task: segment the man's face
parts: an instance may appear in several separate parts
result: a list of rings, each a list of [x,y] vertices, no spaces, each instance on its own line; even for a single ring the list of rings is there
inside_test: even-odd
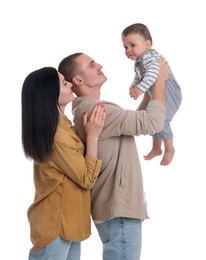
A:
[[[94,61],[94,60],[87,55],[85,54],[83,54],[76,59],[76,62],[79,64],[82,71],[81,77],[84,85],[86,85],[91,88],[98,87],[96,86],[101,87],[103,83],[107,80],[107,78],[102,71],[102,66]]]

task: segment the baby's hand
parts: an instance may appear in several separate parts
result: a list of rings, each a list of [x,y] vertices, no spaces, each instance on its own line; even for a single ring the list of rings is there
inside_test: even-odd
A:
[[[143,92],[138,89],[135,85],[131,85],[129,89],[129,93],[130,97],[136,100]]]

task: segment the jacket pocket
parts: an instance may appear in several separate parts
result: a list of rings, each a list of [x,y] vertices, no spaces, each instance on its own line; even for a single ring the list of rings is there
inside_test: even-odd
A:
[[[127,177],[126,173],[127,167],[127,162],[123,162],[121,166],[121,170],[119,184],[119,192],[122,192],[127,185]]]

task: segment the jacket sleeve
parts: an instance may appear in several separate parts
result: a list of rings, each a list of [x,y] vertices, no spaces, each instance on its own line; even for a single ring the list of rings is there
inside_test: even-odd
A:
[[[139,84],[136,84],[136,87],[143,92],[145,92],[151,88],[157,79],[159,72],[160,69],[158,61],[155,56],[154,58],[146,59],[144,62],[145,73],[144,76]]]
[[[101,101],[104,105],[106,112],[106,118],[104,127],[102,132],[99,138],[99,140],[107,138],[121,136],[121,135],[136,136],[142,135],[153,134],[159,132],[163,129],[164,125],[165,115],[165,107],[162,103],[157,100],[151,100],[147,106],[146,110],[137,111],[131,110],[126,110],[111,102]],[[83,105],[78,107],[75,111],[74,116],[74,120],[77,130],[78,134],[82,139],[85,143],[85,134],[83,128],[82,122],[83,112],[81,111],[86,111],[91,112],[96,102],[88,102]]]
[[[165,113],[165,108],[162,103],[156,100],[151,100],[148,105],[146,110],[136,111],[130,110],[126,110],[112,104],[104,104],[107,115],[106,118],[105,126],[101,134],[101,138],[105,138],[123,135],[135,136],[151,134],[149,135],[159,132],[163,129],[164,125]]]
[[[65,175],[82,187],[86,189],[91,189],[94,185],[97,179],[102,163],[102,161],[95,158],[89,155],[83,156],[83,152],[78,147],[79,144],[77,142],[77,147],[71,144],[71,140],[68,140],[68,142],[60,142],[56,141],[54,145],[54,152],[52,160],[51,160],[53,164],[54,163],[53,167],[58,169],[57,170]]]

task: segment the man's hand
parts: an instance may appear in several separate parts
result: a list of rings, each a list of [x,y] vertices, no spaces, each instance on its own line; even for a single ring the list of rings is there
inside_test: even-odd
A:
[[[170,71],[170,68],[167,61],[166,60],[163,56],[160,56],[159,61],[160,70],[158,78],[161,78],[161,80],[165,80],[164,81],[168,79]]]

